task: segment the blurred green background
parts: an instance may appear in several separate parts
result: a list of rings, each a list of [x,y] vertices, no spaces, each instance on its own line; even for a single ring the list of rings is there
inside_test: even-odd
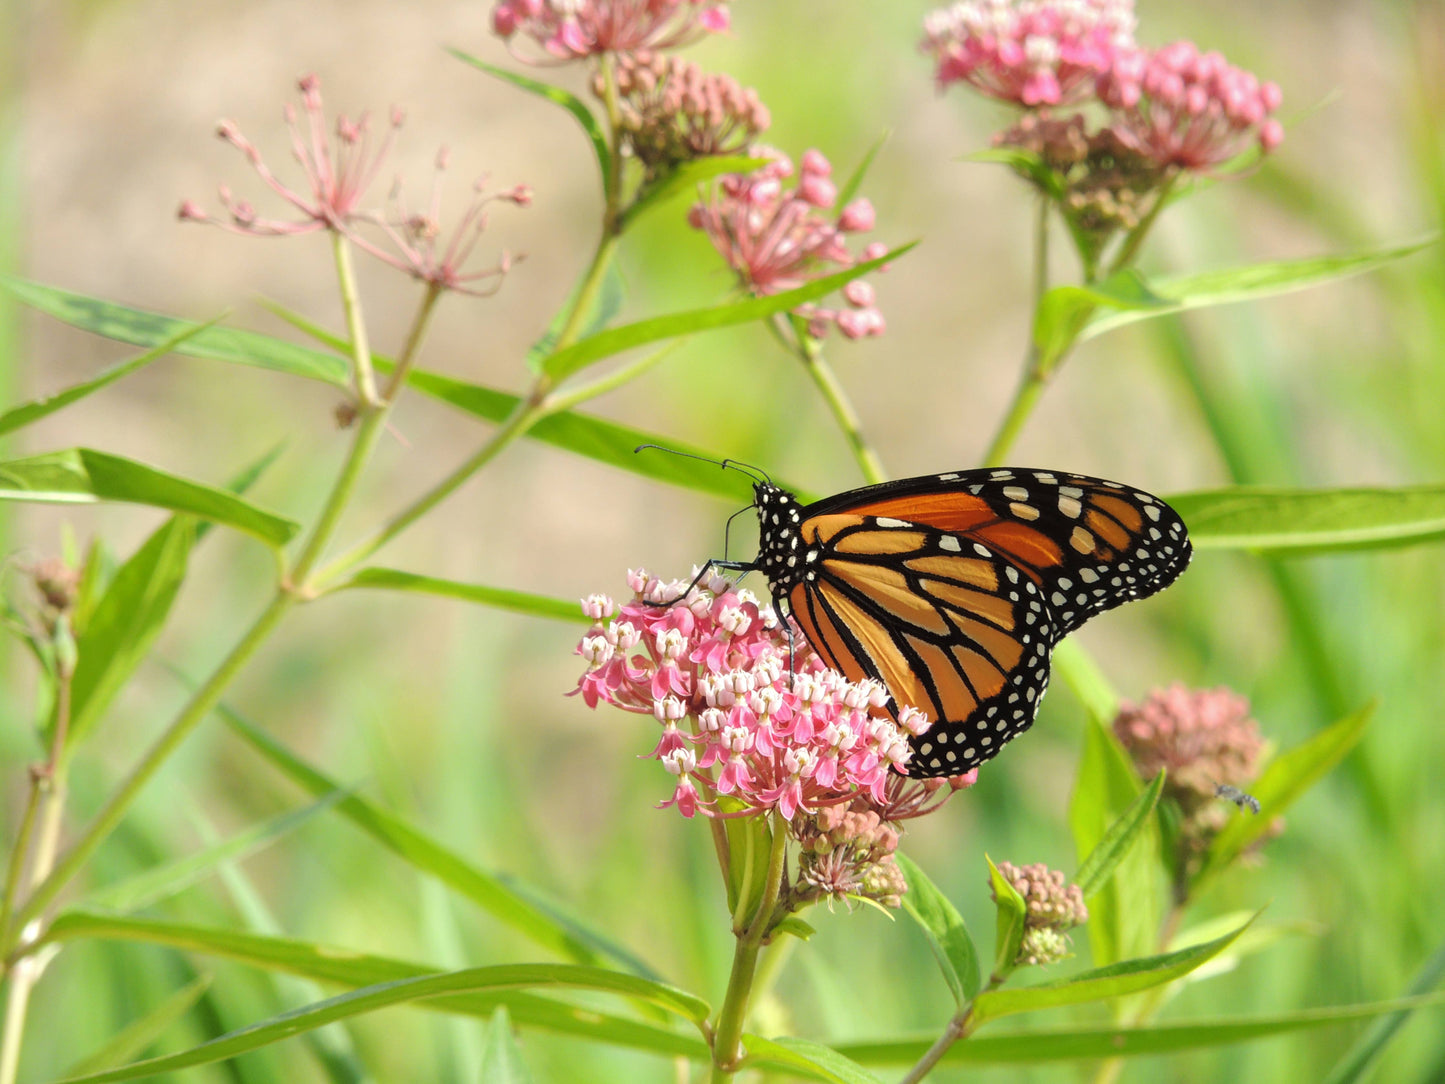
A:
[[[258,296],[341,326],[326,243],[246,240],[174,222],[175,205],[226,184],[261,203],[262,193],[235,152],[210,136],[217,118],[229,116],[283,169],[288,149],[279,116],[297,75],[317,71],[331,109],[408,109],[396,165],[423,190],[438,143],[451,146],[454,209],[476,173],[536,189],[531,210],[498,209],[488,243],[527,253],[495,301],[447,301],[420,364],[502,388],[524,386],[522,359],[589,255],[600,205],[589,148],[567,115],[448,59],[443,44],[514,64],[488,32],[489,3],[355,1],[319,3],[11,2],[0,250],[19,274],[128,304],[279,332]],[[322,766],[466,853],[562,898],[688,990],[720,998],[732,945],[706,830],[652,806],[669,792],[647,722],[564,698],[580,671],[573,628],[438,600],[355,592],[296,613],[226,699]],[[1303,931],[1232,972],[1187,986],[1164,1019],[1271,1012],[1397,996],[1445,935],[1445,726],[1445,575],[1437,546],[1275,565],[1209,551],[1175,589],[1078,634],[1125,697],[1177,680],[1244,691],[1267,738],[1288,747],[1373,697],[1380,709],[1363,747],[1294,811],[1262,866],[1234,871],[1202,901],[1194,916],[1262,906]],[[830,351],[891,474],[901,476],[975,464],[1015,384],[1028,319],[1028,192],[1002,168],[960,162],[1007,120],[1003,109],[956,91],[940,98],[915,44],[926,4],[734,0],[734,31],[688,54],[757,88],[774,113],[770,142],[794,155],[816,145],[845,173],[886,130],[892,132],[866,184],[884,240],[924,242],[876,281],[888,335]],[[1013,462],[1122,478],[1161,495],[1235,481],[1314,485],[1440,481],[1445,474],[1445,250],[1438,246],[1376,275],[1273,301],[1147,324],[1088,344],[1066,367],[1016,446]],[[1144,267],[1182,271],[1368,247],[1427,234],[1445,214],[1445,14],[1438,3],[1198,4],[1141,0],[1139,38],[1152,45],[1187,36],[1282,84],[1288,140],[1254,177],[1216,186],[1163,216]],[[558,595],[623,594],[629,565],[675,576],[719,550],[729,508],[524,441],[381,556],[389,566]],[[283,514],[309,518],[344,451],[332,391],[270,374],[179,358],[164,361],[10,440],[7,456],[87,444],[219,483],[281,440],[287,452],[252,495]],[[320,816],[243,868],[287,935],[457,967],[536,958],[530,946],[378,849],[338,817]],[[762,465],[820,493],[858,485],[857,469],[802,372],[756,327],[696,338],[663,367],[588,409]],[[986,943],[992,924],[982,855],[1074,868],[1064,811],[1082,736],[1080,707],[1059,684],[1030,734],[906,843]],[[78,942],[54,962],[38,992],[22,1078],[46,1080],[201,970],[217,975],[211,994],[164,1050],[269,1016],[307,996],[250,970],[142,946]],[[793,956],[757,1027],[836,1041],[937,1030],[951,1007],[923,940],[906,922],[842,908],[811,915],[820,935]],[[217,725],[204,726],[100,853],[95,880],[113,879],[300,804],[303,797]],[[204,671],[262,605],[272,567],[261,546],[218,531],[201,550],[159,650],[187,671]],[[342,533],[357,534],[468,455],[485,431],[434,401],[404,402]],[[632,317],[716,300],[729,279],[678,203],[625,240],[622,263]],[[348,1030],[378,1080],[472,1081],[482,1026],[403,1008],[363,1019]],[[1356,1034],[1345,1029],[1127,1065],[1129,1081],[1320,1080]],[[11,309],[0,312],[0,387],[9,399],[45,393],[93,373],[125,349]],[[178,704],[182,690],[155,665],[128,689],[75,769],[74,816],[88,815]],[[142,509],[2,506],[4,551],[29,561],[58,551],[64,525],[127,554],[160,520]],[[5,838],[12,839],[34,741],[30,660],[0,646],[0,750]],[[541,1081],[674,1081],[674,1067],[657,1060],[529,1033],[523,1049]],[[325,1080],[310,1048],[295,1041],[184,1077],[189,1081]],[[1378,1080],[1445,1079],[1445,1032],[1428,1012],[1391,1046]],[[417,289],[373,265],[361,271],[376,349],[395,350]],[[244,926],[233,896],[213,878],[167,906],[188,921]],[[1083,1069],[939,1070],[936,1080],[1065,1081]],[[1074,274],[1058,245],[1055,278]]]

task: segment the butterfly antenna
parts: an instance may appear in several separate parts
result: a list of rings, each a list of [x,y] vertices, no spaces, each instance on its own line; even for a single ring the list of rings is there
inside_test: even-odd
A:
[[[646,449],[660,450],[667,453],[716,465],[724,469],[731,469],[743,473],[754,480],[773,484],[769,475],[761,469],[733,459],[724,459],[720,460],[651,443],[638,445],[634,450],[634,455]]]

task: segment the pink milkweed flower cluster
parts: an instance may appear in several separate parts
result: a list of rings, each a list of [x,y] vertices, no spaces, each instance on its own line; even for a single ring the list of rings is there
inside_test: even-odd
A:
[[[998,872],[1022,897],[1025,903],[1025,932],[1014,962],[1018,966],[1047,964],[1063,959],[1069,954],[1068,931],[1088,921],[1088,912],[1079,886],[1068,882],[1065,875],[1040,863],[1018,866],[1006,861],[998,864]],[[997,895],[990,877],[990,889],[997,901]]]
[[[495,34],[510,42],[518,35],[526,36],[540,46],[547,58],[557,61],[569,61],[608,53],[617,54],[646,49],[671,49],[687,45],[707,34],[726,31],[731,23],[726,0],[501,0],[493,8],[492,23]]]
[[[678,57],[645,51],[618,57],[613,73],[626,146],[644,167],[649,180],[655,179],[683,162],[703,157],[746,154],[771,121],[770,113],[752,88],[744,88],[728,75],[705,73],[698,65]],[[593,90],[600,97],[605,94],[605,79],[600,71],[594,78]]]
[[[727,175],[719,179],[706,199],[691,208],[688,221],[693,227],[704,231],[747,290],[758,296],[777,293],[803,286],[808,281],[884,255],[887,246],[872,242],[856,257],[847,247],[847,236],[871,230],[876,222],[873,207],[866,198],[856,198],[832,215],[838,196],[829,160],[815,149],[805,152],[795,185],[786,188],[783,182],[794,175],[793,163],[786,156],[767,151],[772,160],[751,173]],[[809,304],[794,311],[809,320],[809,332],[819,338],[834,324],[849,339],[881,335],[887,328],[871,284],[856,278],[842,289],[847,308],[830,308]]]
[[[576,648],[589,665],[576,690],[591,708],[603,702],[656,719],[662,732],[651,753],[676,780],[672,797],[661,804],[692,818],[698,811],[718,816],[720,796],[748,815],[775,812],[787,820],[864,797],[876,808],[887,808],[890,778],[901,782],[911,753],[907,735],[923,733],[930,724],[924,714],[905,708],[897,723],[883,715],[888,694],[876,681],[853,683],[827,668],[799,635],[790,638],[774,612],[746,590],[715,574],[693,589],[684,581],[664,582],[639,571],[628,573],[635,597],[621,608],[604,595],[586,599],[583,611],[597,622]]]
[[[1133,0],[966,0],[925,16],[922,50],[933,58],[940,88],[960,81],[991,97],[1042,112],[1061,105],[1096,105],[1105,116],[1100,127],[1149,160],[1159,170],[1209,170],[1255,145],[1264,153],[1278,147],[1284,131],[1273,115],[1282,100],[1279,88],[1184,40],[1152,50],[1135,43]]]
[[[400,180],[392,184],[392,214],[365,205],[370,189],[380,175],[404,117],[400,109],[392,109],[390,129],[378,144],[372,141],[369,113],[354,119],[339,114],[331,139],[317,76],[308,74],[297,83],[302,96],[302,114],[289,104],[284,112],[294,154],[305,179],[304,192],[287,185],[267,166],[260,152],[231,121],[221,121],[217,135],[240,150],[268,187],[302,214],[298,220],[264,218],[249,202],[235,197],[225,185],[219,191],[228,219],[213,218],[191,199],[180,204],[179,219],[212,224],[236,233],[254,236],[293,236],[324,230],[343,235],[366,253],[437,287],[480,296],[495,292],[501,277],[518,258],[504,253],[495,267],[471,273],[464,268],[487,224],[486,205],[499,201],[526,208],[532,201],[531,189],[522,184],[504,192],[488,194],[481,179],[473,187],[473,200],[450,237],[443,241],[440,214],[441,179],[450,157],[444,148],[437,156],[435,180],[428,209],[413,213],[404,209]],[[489,289],[480,289],[470,284],[497,279]],[[378,232],[392,247],[373,239]]]
[[[1282,94],[1276,83],[1260,81],[1254,74],[1233,66],[1218,52],[1202,52],[1192,42],[1180,41],[1152,51],[1137,49],[1121,54],[1098,80],[1099,99],[1116,113],[1113,128],[1124,142],[1159,164],[1189,170],[1207,170],[1233,158],[1255,143],[1264,153],[1273,150],[1283,140],[1283,127],[1272,116],[1279,106]]]
[[[934,58],[939,87],[963,81],[988,96],[1030,107],[1076,102],[1090,95],[1096,76],[1107,70],[1117,50],[1132,46],[1135,21],[1132,0],[965,0],[925,16],[922,50]]]

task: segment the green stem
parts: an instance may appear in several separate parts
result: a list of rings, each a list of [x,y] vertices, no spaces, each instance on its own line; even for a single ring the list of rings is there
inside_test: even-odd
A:
[[[622,116],[618,99],[613,56],[605,52],[599,59],[599,65],[603,80],[603,101],[609,127],[609,168],[605,183],[606,208],[604,218],[604,237],[616,237],[623,228],[622,165]]]
[[[5,884],[3,902],[0,906],[0,945],[7,945],[12,942],[9,933],[15,900],[24,866],[24,860],[30,850],[31,837],[36,823],[41,799],[41,791],[38,776],[32,774],[28,800],[22,819],[15,846],[10,857]]]
[[[1158,191],[1153,205],[1145,216],[1126,237],[1108,270],[1111,275],[1131,265],[1161,212],[1168,202],[1170,193],[1177,180],[1178,174],[1174,173],[1165,178]]]
[[[546,406],[548,413],[560,413],[624,385],[658,364],[687,342],[690,337],[683,337],[673,340],[661,348],[639,359],[624,364],[600,378],[575,387],[564,393],[559,390],[547,397]]]
[[[379,405],[368,339],[361,313],[360,304],[349,242],[340,232],[332,232],[333,252],[341,291],[343,307],[353,349],[354,375],[359,409],[364,412]]]
[[[802,361],[805,369],[816,385],[848,442],[865,480],[872,485],[887,480],[887,474],[877,454],[865,434],[857,412],[841,383],[823,355],[820,342],[806,333],[796,333],[790,337],[784,329],[785,316],[779,315],[769,321],[769,328],[782,345]]]
[[[1047,197],[1040,196],[1035,228],[1032,275],[1032,314],[1029,325],[1029,343],[1026,351],[1021,380],[1008,409],[983,458],[983,467],[996,467],[1002,464],[1046,387],[1051,372],[1045,371],[1033,330],[1037,322],[1040,307],[1049,287],[1048,266],[1049,241],[1048,214],[1050,207]],[[1053,369],[1064,359],[1062,353]]]
[[[444,291],[442,286],[434,282],[429,282],[421,304],[410,328],[401,353],[383,394],[386,404],[394,403],[408,376],[418,354],[422,340],[436,306]]]
[[[972,1008],[972,1001],[951,1019],[940,1036],[929,1049],[900,1081],[900,1084],[919,1084],[936,1066],[950,1047],[969,1033]]]
[[[728,986],[713,1034],[713,1066],[710,1077],[711,1084],[725,1084],[738,1069],[742,1054],[740,1043],[755,977],[759,952],[765,937],[770,932],[781,891],[787,844],[787,824],[775,815],[772,819],[772,843],[764,892],[748,926],[739,936]]]

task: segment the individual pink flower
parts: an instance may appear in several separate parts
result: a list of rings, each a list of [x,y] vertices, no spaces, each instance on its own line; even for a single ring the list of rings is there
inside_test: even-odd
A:
[[[318,76],[308,75],[298,80],[304,118],[289,103],[285,110],[286,125],[290,131],[293,154],[301,166],[305,180],[304,190],[298,191],[279,180],[264,161],[259,151],[229,119],[219,122],[217,134],[241,151],[266,184],[302,215],[299,220],[263,218],[249,202],[234,196],[226,185],[220,188],[220,199],[230,218],[213,218],[192,201],[183,201],[178,216],[183,220],[208,222],[238,233],[266,236],[297,235],[321,230],[346,231],[363,212],[362,201],[379,174],[405,116],[398,108],[392,110],[390,127],[378,144],[373,145],[369,113],[354,119],[338,116],[333,137],[329,137]]]
[[[1264,152],[1272,151],[1283,140],[1283,128],[1273,116],[1281,101],[1280,88],[1228,63],[1218,52],[1202,52],[1192,42],[1180,41],[1152,51],[1138,48],[1120,54],[1096,82],[1099,99],[1116,113],[1113,128],[1122,141],[1162,166],[1204,171],[1232,159],[1254,144]]]
[[[604,54],[679,48],[708,34],[728,30],[730,18],[726,0],[500,0],[493,8],[492,21],[494,32],[510,43],[518,34],[532,39],[551,60],[566,61]]]
[[[707,198],[690,209],[689,224],[704,231],[748,291],[760,297],[800,287],[811,280],[852,266],[860,260],[847,246],[847,237],[873,228],[875,211],[866,199],[853,199],[838,214],[831,213],[838,197],[829,162],[818,150],[805,152],[795,185],[785,189],[783,182],[795,173],[789,158],[780,154],[751,173],[720,177]],[[856,279],[843,292],[847,308],[837,309],[808,304],[793,311],[808,320],[810,333],[819,338],[833,325],[850,339],[883,334],[887,324],[874,304],[873,288]],[[887,250],[879,243],[863,249],[861,260],[875,259]]]
[[[1135,20],[1132,0],[964,0],[925,16],[922,51],[934,58],[939,87],[963,81],[988,96],[1030,107],[1076,102],[1092,94],[1095,77],[1109,67],[1117,51],[1132,46]]]
[[[680,163],[702,157],[746,154],[770,123],[770,114],[753,89],[743,87],[727,75],[705,73],[698,65],[678,57],[647,51],[619,56],[613,71],[626,146],[644,167],[649,181],[665,174]],[[607,87],[601,72],[594,77],[593,92],[603,97]]]

